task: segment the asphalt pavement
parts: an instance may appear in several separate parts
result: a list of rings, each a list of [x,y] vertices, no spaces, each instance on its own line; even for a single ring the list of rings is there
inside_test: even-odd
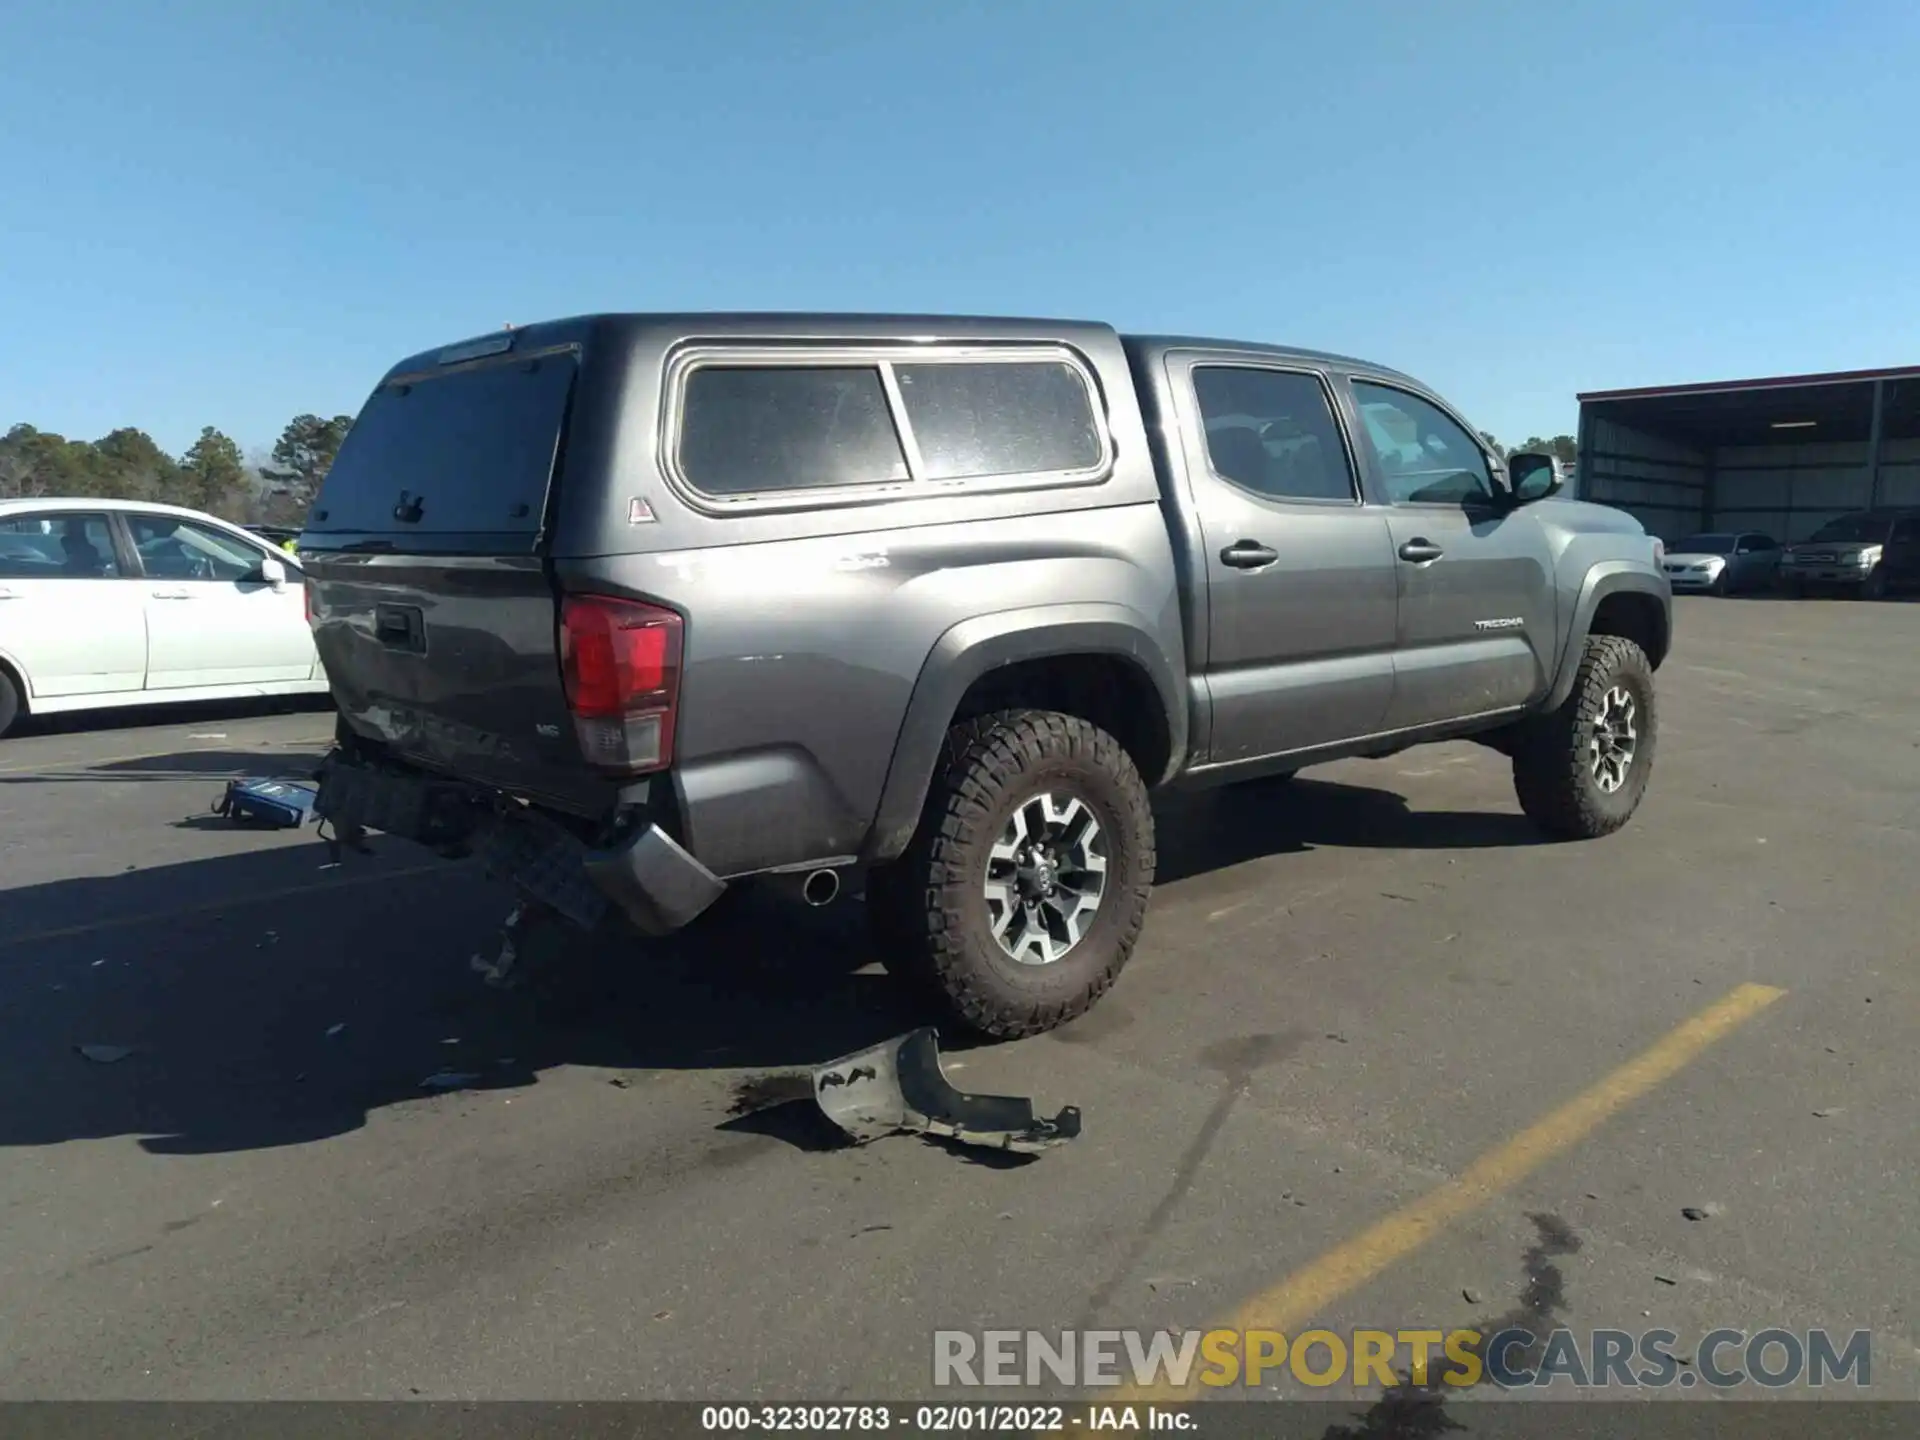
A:
[[[252,834],[208,814],[227,776],[308,768],[332,730],[329,715],[216,712],[29,734],[0,746],[0,1398],[858,1398],[928,1394],[935,1329],[1212,1326],[1541,1327],[1871,1329],[1874,1394],[1918,1397],[1920,934],[1920,605],[1683,599],[1651,793],[1632,825],[1602,842],[1543,845],[1516,809],[1505,761],[1471,744],[1437,747],[1162,806],[1161,873],[1147,934],[1113,994],[1056,1036],[947,1052],[956,1084],[1082,1109],[1084,1135],[1029,1164],[906,1136],[844,1149],[784,1077],[923,1020],[872,962],[855,899],[813,913],[758,901],[686,944],[590,954],[566,984],[531,995],[490,990],[471,971],[511,901],[480,875],[388,840],[336,867],[310,833]],[[422,1088],[442,1071],[475,1077],[450,1094]]]

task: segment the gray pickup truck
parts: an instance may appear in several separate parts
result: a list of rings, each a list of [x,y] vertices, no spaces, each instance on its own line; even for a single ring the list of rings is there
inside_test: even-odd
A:
[[[688,926],[737,881],[770,879],[821,905],[857,873],[888,967],[926,983],[961,1023],[997,1038],[1043,1032],[1085,1011],[1114,982],[1141,930],[1156,866],[1153,789],[1230,783],[1465,737],[1509,755],[1521,807],[1553,837],[1597,837],[1623,825],[1640,802],[1655,754],[1655,672],[1670,648],[1671,594],[1655,541],[1626,513],[1563,499],[1551,457],[1495,455],[1451,406],[1408,376],[1356,360],[1244,342],[1122,336],[1103,324],[979,318],[608,314],[516,328],[403,360],[379,383],[348,435],[300,538],[314,634],[341,717],[316,804],[342,843],[382,830],[453,855],[481,855],[543,911],[588,928],[621,917],[653,936]]]

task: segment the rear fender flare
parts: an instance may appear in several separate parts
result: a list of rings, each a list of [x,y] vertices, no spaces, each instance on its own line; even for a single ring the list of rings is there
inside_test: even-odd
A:
[[[1622,593],[1639,593],[1658,601],[1668,631],[1666,649],[1671,644],[1671,613],[1670,592],[1663,577],[1632,560],[1608,560],[1591,565],[1583,580],[1552,688],[1539,709],[1545,713],[1558,709],[1572,692],[1594,617],[1601,603],[1610,596]]]
[[[968,689],[995,668],[1026,661],[1078,655],[1113,656],[1139,668],[1158,696],[1167,722],[1170,756],[1162,774],[1143,776],[1149,785],[1160,783],[1183,767],[1188,740],[1188,716],[1176,667],[1133,610],[1115,603],[1079,603],[1029,607],[977,616],[954,625],[935,642],[916,679],[861,859],[868,864],[894,860],[905,850],[918,824],[951,721]]]

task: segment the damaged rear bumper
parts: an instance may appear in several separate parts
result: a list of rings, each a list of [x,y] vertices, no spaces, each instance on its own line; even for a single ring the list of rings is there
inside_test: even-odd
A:
[[[645,935],[664,935],[687,926],[716,901],[727,886],[657,824],[645,819],[604,846],[593,846],[538,810],[508,804],[471,786],[395,765],[361,761],[336,750],[320,767],[314,813],[331,824],[339,843],[354,847],[365,832],[377,831],[407,839],[450,856],[477,855],[489,870],[587,929],[596,926],[611,906]]]

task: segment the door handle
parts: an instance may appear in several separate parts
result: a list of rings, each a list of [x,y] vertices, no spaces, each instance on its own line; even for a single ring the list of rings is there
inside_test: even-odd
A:
[[[1271,548],[1251,540],[1242,540],[1220,551],[1220,560],[1226,566],[1242,569],[1258,569],[1277,562],[1279,553]]]
[[[1441,547],[1420,536],[1406,542],[1397,550],[1401,559],[1414,563],[1427,563],[1442,557],[1444,552]]]
[[[8,587],[0,586],[0,600],[7,600],[21,598],[19,595]]]
[[[186,600],[191,598],[190,593],[184,589],[157,589],[151,592],[152,598],[167,600]]]

